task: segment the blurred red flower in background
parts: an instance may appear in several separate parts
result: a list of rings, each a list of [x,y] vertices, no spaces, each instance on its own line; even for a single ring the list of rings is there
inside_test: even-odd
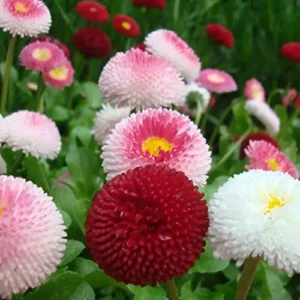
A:
[[[115,29],[115,30],[124,35],[131,37],[135,37],[139,36],[140,32],[140,29],[138,23],[132,18],[126,15],[118,14],[120,15],[116,15],[113,19],[113,25]]]
[[[224,27],[219,24],[215,23],[210,23],[212,24],[208,24],[205,29],[208,36],[213,40],[219,44],[220,44],[226,47],[231,48],[234,44],[234,37],[232,33],[228,29]]]
[[[297,96],[297,92],[296,89],[292,89],[288,91],[287,92],[283,98],[282,101],[283,106],[287,106],[295,100]]]
[[[300,95],[298,95],[295,101],[295,107],[296,109],[300,109]]]
[[[132,48],[137,48],[143,51],[147,50],[146,49],[146,45],[143,43],[141,43],[136,45]]]
[[[290,60],[297,62],[299,62],[300,60],[300,42],[291,42],[284,44],[281,48],[281,55],[287,59]]]
[[[97,28],[82,28],[77,31],[73,36],[73,42],[76,49],[88,58],[103,58],[109,55],[112,49],[111,41],[109,37],[101,30]]]
[[[106,23],[109,19],[109,14],[107,8],[103,5],[95,1],[86,0],[78,3],[76,7],[76,11],[81,17],[87,21],[98,23]]]
[[[210,108],[213,108],[214,107],[216,103],[216,99],[215,96],[211,96],[210,103]]]
[[[166,0],[132,0],[133,5],[138,6],[136,7],[141,7],[154,8],[165,9],[166,7]]]

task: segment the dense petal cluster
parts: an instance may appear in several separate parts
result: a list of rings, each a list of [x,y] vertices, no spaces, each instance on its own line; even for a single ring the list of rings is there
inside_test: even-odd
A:
[[[79,2],[76,7],[76,11],[81,17],[87,21],[91,22],[100,23],[106,23],[109,19],[109,14],[107,8],[103,5],[95,1],[88,0],[84,0]]]
[[[265,91],[262,85],[257,79],[253,78],[247,81],[246,82],[244,90],[244,95],[246,99],[251,100],[265,101]]]
[[[5,31],[10,32],[13,36],[20,35],[21,37],[28,36],[32,37],[42,33],[47,33],[49,30],[52,22],[50,13],[43,1],[37,0],[0,0],[0,27]]]
[[[116,15],[113,19],[113,25],[116,31],[126,36],[132,37],[136,37],[140,35],[140,28],[138,23],[132,18],[126,15],[118,14],[120,15]]]
[[[99,81],[99,87],[103,93],[106,102],[114,104],[119,107],[144,108],[176,105],[184,102],[184,83],[178,72],[172,67],[168,61],[160,57],[151,55],[139,49],[132,49],[124,53],[118,53],[107,63],[102,72]]]
[[[213,24],[208,24],[205,29],[208,36],[217,43],[229,48],[233,47],[234,43],[234,37],[231,31],[221,25],[216,23],[211,23]]]
[[[299,234],[300,228],[300,221],[299,217],[300,211],[300,182],[286,173],[260,170],[250,170],[250,171],[237,175],[232,178],[220,188],[209,203],[209,213],[210,225],[208,234],[214,250],[214,256],[219,259],[236,259],[239,266],[249,257],[260,257],[266,260],[270,265],[275,267],[292,275],[293,271],[300,272],[300,238]]]
[[[165,9],[166,7],[166,0],[132,0],[133,5],[134,5],[138,7],[157,8],[160,9]]]
[[[171,62],[174,67],[180,72],[186,81],[190,83],[195,81],[198,78],[201,66],[200,60],[195,53],[184,40],[181,39],[175,32],[168,30],[160,29],[150,33],[146,38],[145,43],[148,51],[153,54],[160,56],[166,59]]]
[[[1,246],[0,259],[0,297],[5,298],[10,298],[13,294],[22,293],[30,288],[34,288],[44,283],[48,276],[55,272],[57,266],[61,261],[66,246],[66,234],[62,216],[56,207],[52,199],[39,188],[31,182],[26,182],[24,179],[4,176],[0,176],[0,242]]]
[[[211,153],[205,139],[200,132],[196,125],[187,117],[175,111],[164,109],[149,109],[137,114],[134,114],[117,124],[115,128],[105,141],[102,155],[104,171],[107,173],[108,180],[121,173],[139,166],[158,164],[166,165],[179,171],[183,171],[195,184],[201,186],[206,183],[207,175],[211,165]]]
[[[296,62],[300,62],[300,42],[291,42],[284,44],[281,48],[281,55],[287,59]]]
[[[206,234],[208,224],[206,203],[202,200],[203,196],[182,172],[178,172],[165,166],[147,166],[134,169],[116,177],[102,188],[96,196],[88,213],[86,224],[86,233],[85,237],[87,245],[93,258],[102,269],[109,275],[120,281],[144,286],[148,284],[154,285],[171,279],[175,276],[183,276],[198,258],[204,247],[205,242],[203,238]]]

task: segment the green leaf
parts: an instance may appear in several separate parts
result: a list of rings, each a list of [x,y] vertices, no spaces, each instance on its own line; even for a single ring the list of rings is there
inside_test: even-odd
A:
[[[82,87],[87,101],[90,107],[96,109],[100,108],[103,103],[103,95],[99,89],[96,83],[92,82],[86,82],[82,84]]]
[[[10,70],[10,82],[16,82],[18,79],[18,73],[16,69],[12,66]],[[2,63],[0,63],[0,69],[1,77],[3,78],[5,70],[6,63],[4,62]]]
[[[132,285],[128,285],[128,289],[134,294],[134,296],[133,300],[164,300],[166,296],[166,294],[164,290],[160,287],[156,287],[148,286],[143,287]]]
[[[93,300],[95,299],[95,295],[93,290],[90,285],[86,282],[82,282],[75,291],[72,295],[72,299],[71,297],[70,300]]]
[[[68,120],[69,116],[69,111],[64,107],[59,105],[55,105],[50,111],[49,114],[50,118],[54,120],[55,121],[60,122]]]
[[[105,272],[99,269],[90,273],[85,276],[85,280],[95,289],[96,288],[102,288],[110,285],[115,286],[120,285],[114,279],[105,274]]]
[[[59,210],[63,217],[64,223],[67,229],[68,228],[71,226],[72,220],[69,214],[63,210],[61,209],[59,209]]]
[[[70,139],[71,138],[75,141],[77,137],[81,141],[83,145],[88,146],[89,146],[90,143],[92,138],[91,129],[81,126],[77,126],[71,131],[70,135]]]
[[[90,201],[87,199],[81,199],[76,203],[74,204],[73,208],[75,219],[80,228],[83,233],[85,232],[85,221],[87,217],[88,210],[90,206]]]
[[[222,300],[224,299],[224,295],[222,293],[218,292],[214,292],[209,290],[210,289],[202,288],[203,287],[198,288],[194,291],[192,291],[191,286],[191,282],[187,282],[182,286],[181,291],[181,299],[184,300]]]
[[[78,272],[80,275],[85,276],[95,271],[98,271],[99,269],[98,265],[92,261],[84,258],[78,257],[71,263],[70,268],[74,271]]]
[[[212,197],[215,192],[227,181],[228,181],[229,176],[220,176],[216,178],[212,183],[208,184],[204,187],[199,190],[205,194],[204,200],[209,201]]]
[[[72,261],[78,256],[79,256],[85,247],[86,246],[82,243],[78,241],[74,240],[68,240],[67,243],[65,252],[61,264],[60,262],[60,266],[62,266],[66,265]]]

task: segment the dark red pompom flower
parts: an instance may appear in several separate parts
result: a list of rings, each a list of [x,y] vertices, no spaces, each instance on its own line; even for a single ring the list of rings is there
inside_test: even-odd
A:
[[[296,98],[295,103],[295,107],[296,109],[300,109],[300,96],[299,94]]]
[[[116,15],[113,19],[113,25],[116,31],[117,31],[124,35],[131,37],[135,37],[139,36],[140,33],[140,29],[138,23],[132,18],[126,15],[118,14],[120,15]]]
[[[96,196],[87,217],[85,238],[92,257],[99,266],[109,275],[119,281],[143,286],[149,284],[155,285],[169,280],[175,276],[183,276],[203,252],[205,243],[203,239],[207,232],[208,226],[208,220],[206,203],[202,200],[203,194],[199,193],[197,187],[182,173],[164,166],[151,165],[137,168],[117,176],[104,186]]]
[[[234,45],[234,37],[231,31],[217,23],[213,23],[206,26],[206,32],[207,34],[211,39],[224,46],[230,48]]]
[[[138,6],[136,7],[141,7],[154,8],[165,9],[166,7],[166,0],[132,0],[133,5]]]
[[[100,23],[106,23],[109,19],[109,14],[107,8],[103,5],[95,1],[86,0],[78,3],[76,7],[76,11],[81,17],[87,21],[91,22]]]
[[[136,45],[132,48],[136,48],[141,50],[144,51],[146,50],[146,45],[143,43],[141,43]]]
[[[109,55],[112,49],[111,40],[104,32],[97,28],[82,28],[77,31],[73,36],[73,42],[76,49],[88,58],[104,58]]]
[[[284,44],[281,48],[281,55],[287,59],[290,60],[297,62],[299,62],[300,60],[300,42],[291,42]]]

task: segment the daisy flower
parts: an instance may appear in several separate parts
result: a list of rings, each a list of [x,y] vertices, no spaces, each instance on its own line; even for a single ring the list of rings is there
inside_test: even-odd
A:
[[[109,19],[109,14],[107,8],[103,5],[95,1],[85,0],[79,2],[76,7],[76,12],[85,20],[90,22],[101,23],[106,23]]]
[[[265,101],[265,93],[264,89],[262,85],[257,79],[253,78],[247,81],[246,82],[244,90],[244,94],[246,99],[251,100]]]
[[[23,293],[29,289],[34,288],[42,284],[54,272],[61,261],[66,245],[66,235],[62,215],[57,209],[52,198],[43,192],[44,191],[31,182],[27,182],[21,178],[15,178],[11,176],[0,176],[0,241],[1,245],[0,260],[0,297],[5,298],[10,298],[14,294]]]
[[[172,67],[168,61],[160,57],[154,56],[139,49],[132,49],[124,53],[118,53],[107,63],[102,72],[99,81],[99,89],[103,92],[106,102],[114,104],[119,107],[144,108],[176,105],[184,102],[184,83],[178,72]]]
[[[200,85],[200,86],[205,88],[212,92],[218,93],[219,94],[233,92],[237,90],[237,86],[236,83],[232,77],[232,76],[225,72],[220,70],[214,69],[206,69],[202,71],[201,72],[199,76],[198,81]]]
[[[166,0],[132,0],[133,5],[137,7],[155,8],[161,9],[165,9],[166,7]]]
[[[281,55],[287,59],[295,62],[299,62],[300,60],[300,42],[292,42],[284,44],[281,48]]]
[[[252,170],[236,175],[223,185],[214,195],[212,199],[209,203],[209,214],[210,224],[208,235],[214,249],[214,256],[218,259],[236,259],[239,266],[249,257],[260,257],[267,261],[268,264],[288,273],[291,277],[294,271],[300,273],[300,238],[298,234],[300,230],[299,210],[300,206],[300,182],[286,173],[260,170]]]
[[[28,36],[32,37],[42,33],[45,33],[49,31],[52,22],[50,13],[43,1],[37,0],[0,0],[0,27],[5,31],[10,32],[13,36],[20,35],[21,37]]]
[[[110,105],[111,104],[105,104],[107,105],[103,105],[102,109],[99,112],[98,111],[94,120],[94,127],[93,132],[96,140],[101,144],[102,144],[104,140],[111,131],[115,126],[118,123],[125,118],[129,116],[131,109],[127,107],[121,108],[115,108]]]
[[[195,81],[199,75],[201,66],[200,60],[195,53],[189,46],[185,41],[178,37],[176,33],[172,31],[163,29],[160,29],[150,33],[146,38],[145,43],[148,51],[153,54],[163,57],[172,63],[172,64],[182,75],[186,81],[190,83]]]
[[[134,169],[116,177],[102,188],[95,198],[89,211],[85,226],[87,230],[85,238],[92,257],[103,270],[118,281],[144,286],[148,284],[154,285],[165,282],[176,276],[183,276],[203,252],[205,243],[203,239],[206,234],[208,224],[206,203],[202,200],[203,196],[192,183],[183,173],[164,166],[153,165]]]
[[[264,102],[259,101],[255,101],[251,100],[253,101],[246,101],[245,106],[246,111],[251,115],[255,116],[260,122],[264,124],[268,132],[271,136],[275,136],[278,134],[280,127],[280,120],[279,118],[268,104]]]
[[[192,84],[187,84],[185,87],[186,96],[187,98],[190,93],[196,93],[200,94],[202,101],[204,111],[205,110],[206,110],[209,104],[211,97],[211,96],[210,92],[206,89],[202,87],[200,87],[195,83],[190,83]]]
[[[117,175],[135,167],[156,164],[167,165],[179,171],[183,171],[195,184],[201,186],[206,183],[207,175],[211,165],[211,153],[205,139],[200,132],[196,125],[187,117],[175,111],[164,109],[149,109],[137,114],[134,114],[117,124],[112,132],[107,138],[104,143],[102,156],[104,170],[107,174],[107,178],[111,179]]]
[[[126,15],[118,14],[120,15],[116,15],[113,19],[113,26],[117,32],[129,37],[136,37],[140,35],[140,28],[137,22],[132,18]]]
[[[58,130],[54,122],[46,116],[39,113],[24,110],[13,113],[5,118],[4,119],[3,125],[6,131],[6,133],[2,140],[6,145],[14,151],[18,151],[20,150],[26,155],[30,154],[37,158],[41,158],[52,159],[56,158],[60,151],[61,147],[61,138]]]
[[[234,37],[231,31],[219,24],[215,23],[210,23],[212,24],[208,24],[205,29],[207,34],[209,37],[209,38],[213,40],[219,44],[229,48],[233,47],[234,43]]]

